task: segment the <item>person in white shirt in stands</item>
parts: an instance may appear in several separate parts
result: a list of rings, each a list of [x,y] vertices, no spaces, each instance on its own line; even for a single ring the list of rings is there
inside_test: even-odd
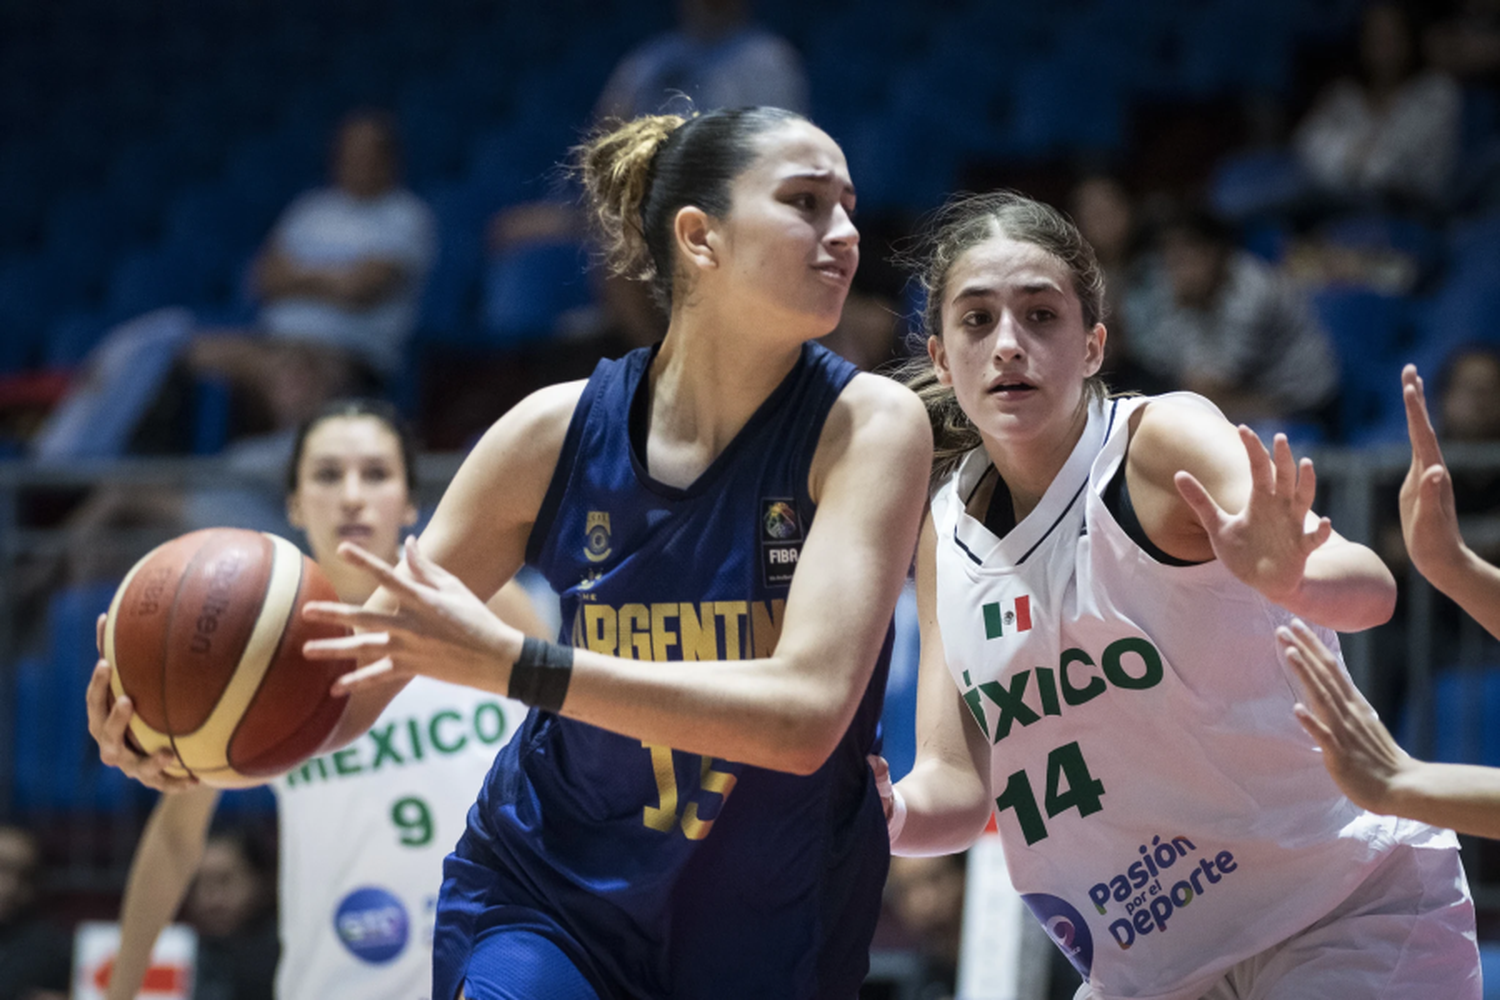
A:
[[[252,281],[261,304],[255,332],[205,333],[196,338],[188,358],[195,371],[223,375],[260,405],[271,430],[293,428],[333,397],[379,389],[399,370],[408,341],[416,326],[423,283],[436,255],[436,227],[430,208],[401,184],[399,138],[393,117],[378,111],[356,111],[346,117],[336,132],[331,158],[332,184],[300,195],[281,215],[254,264]]]

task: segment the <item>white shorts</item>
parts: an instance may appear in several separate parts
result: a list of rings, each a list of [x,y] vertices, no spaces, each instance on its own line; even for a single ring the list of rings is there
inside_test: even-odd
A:
[[[1480,1000],[1482,991],[1474,908],[1456,848],[1400,844],[1341,905],[1305,930],[1236,965],[1201,996],[1203,1000]],[[1085,983],[1073,1000],[1093,1000],[1096,996]]]

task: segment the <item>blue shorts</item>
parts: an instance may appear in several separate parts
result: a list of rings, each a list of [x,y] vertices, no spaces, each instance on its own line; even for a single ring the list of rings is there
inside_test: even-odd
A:
[[[598,982],[598,975],[581,946],[549,916],[539,910],[520,904],[495,899],[493,872],[475,862],[451,853],[444,863],[444,879],[437,908],[433,948],[433,997],[448,1000],[458,997],[461,987],[469,1000],[603,1000],[614,996]]]

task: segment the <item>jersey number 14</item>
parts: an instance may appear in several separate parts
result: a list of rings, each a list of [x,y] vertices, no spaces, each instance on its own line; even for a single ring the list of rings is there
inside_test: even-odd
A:
[[[1056,748],[1048,754],[1045,804],[1048,820],[1069,809],[1077,809],[1081,816],[1088,816],[1102,809],[1100,800],[1105,792],[1103,783],[1093,777],[1076,741]],[[1013,808],[1028,846],[1046,838],[1048,833],[1028,776],[1023,769],[1009,775],[1004,791],[994,800],[997,814]]]

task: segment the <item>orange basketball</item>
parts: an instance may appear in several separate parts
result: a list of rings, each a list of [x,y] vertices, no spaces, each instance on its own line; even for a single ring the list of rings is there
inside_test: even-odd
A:
[[[145,753],[171,748],[180,766],[167,773],[195,776],[205,784],[227,788],[261,785],[320,751],[341,717],[348,698],[330,695],[332,681],[353,666],[353,661],[310,661],[301,654],[304,641],[347,634],[341,627],[307,622],[299,612],[308,600],[338,600],[323,571],[288,540],[245,529],[211,528],[186,534],[151,551],[130,570],[112,599],[104,633],[104,655],[113,667],[114,694],[129,694],[134,706],[129,735]]]

